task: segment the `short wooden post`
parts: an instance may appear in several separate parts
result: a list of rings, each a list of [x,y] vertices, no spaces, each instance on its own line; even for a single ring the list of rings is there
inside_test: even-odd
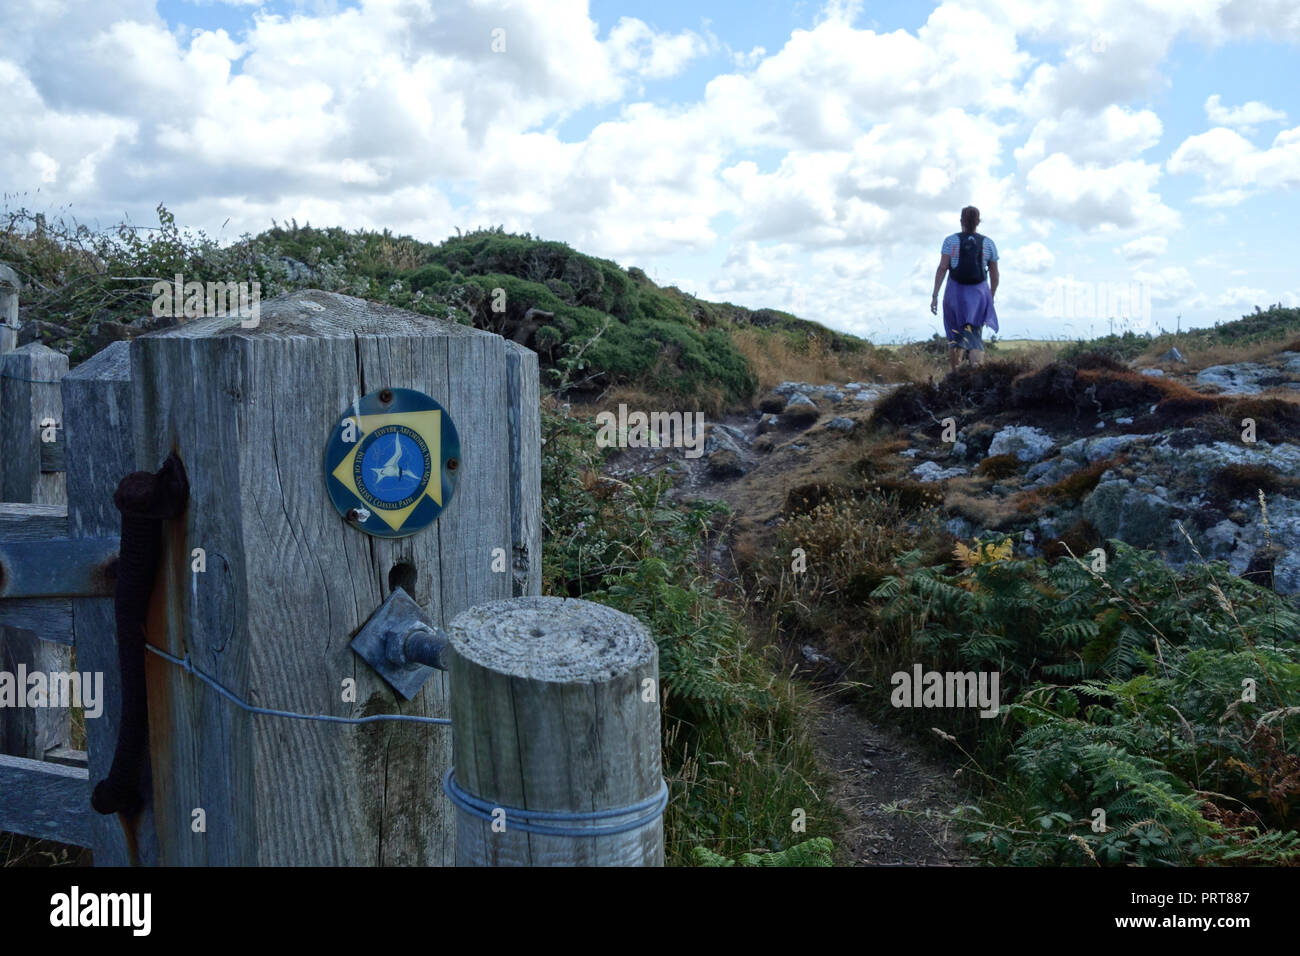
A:
[[[190,483],[189,511],[169,527],[146,638],[256,705],[303,714],[357,717],[389,713],[447,717],[447,674],[437,671],[409,704],[350,649],[349,641],[398,585],[441,624],[473,605],[510,596],[511,494],[511,455],[506,347],[497,335],[340,295],[306,290],[261,303],[259,324],[245,329],[237,316],[201,319],[131,341],[136,467],[153,471],[174,450],[185,465]],[[450,762],[451,732],[447,726],[387,722],[347,725],[248,714],[173,663],[146,657],[155,821],[163,864],[450,865],[454,860],[454,819],[439,782]],[[454,420],[462,447],[456,496],[433,525],[407,538],[368,537],[344,521],[329,500],[323,461],[327,440],[344,410],[361,396],[386,388],[413,388],[434,397]]]
[[[42,440],[53,435],[62,425],[62,401],[59,383],[68,368],[67,356],[36,342],[0,354],[0,501],[42,505],[62,505],[66,502],[64,474],[42,468]],[[67,708],[43,708],[0,709],[0,753],[40,760],[52,749],[70,747],[71,715]],[[71,669],[71,648],[44,640],[36,632],[0,626],[0,669],[14,674],[21,665],[28,672],[65,672]],[[0,319],[8,320],[3,311],[10,307],[0,300]],[[13,319],[16,325],[16,300],[12,300]]]
[[[119,535],[122,521],[112,499],[119,479],[135,469],[132,442],[129,344],[124,341],[112,344],[62,377],[67,455],[68,536],[75,538]],[[103,673],[103,708],[99,718],[85,721],[89,778],[92,785],[107,776],[116,743],[120,709],[120,684],[113,597],[73,598],[72,604],[78,670]],[[123,866],[129,863],[124,835],[116,818],[88,811],[93,855],[95,866]],[[146,805],[135,825],[141,865],[157,864],[157,846],[151,805]]]
[[[661,729],[658,696],[658,651],[653,639],[635,618],[602,605],[576,599],[528,597],[478,606],[458,616],[452,624],[451,708],[454,730],[455,787],[478,809],[457,805],[457,864],[467,866],[602,865],[662,866],[663,862]],[[572,821],[533,816],[528,812],[590,814],[636,806],[641,810]],[[591,836],[592,831],[639,821],[640,825],[620,833]],[[529,831],[557,826],[571,832],[565,836]]]

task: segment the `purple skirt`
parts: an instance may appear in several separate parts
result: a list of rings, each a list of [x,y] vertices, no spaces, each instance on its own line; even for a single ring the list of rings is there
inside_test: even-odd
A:
[[[943,302],[943,314],[946,337],[950,342],[958,341],[963,326],[969,324],[977,331],[986,325],[994,331],[999,329],[995,308],[988,281],[975,285],[961,284],[948,277]]]

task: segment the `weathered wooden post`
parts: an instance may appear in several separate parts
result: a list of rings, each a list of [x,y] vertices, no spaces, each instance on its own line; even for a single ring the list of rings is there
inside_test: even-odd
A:
[[[469,866],[578,865],[663,865],[662,813],[667,797],[662,770],[657,646],[637,619],[608,607],[576,599],[528,597],[478,606],[456,617],[451,629],[451,709],[454,731],[455,774],[445,784],[457,807],[457,864]]]
[[[68,368],[67,356],[36,342],[0,354],[0,501],[33,505],[62,506],[66,500],[61,458],[62,402],[59,383]],[[65,708],[41,707],[35,708],[0,709],[0,753],[40,760],[51,750],[69,747],[71,736],[70,712]],[[16,674],[20,667],[29,673],[65,673],[71,669],[70,647],[41,638],[52,636],[12,627],[0,627],[0,670]],[[16,297],[5,299],[0,292],[0,321],[16,323]]]
[[[112,500],[120,478],[134,470],[129,344],[122,341],[113,343],[62,377],[63,402],[66,421],[68,532],[70,538],[118,538],[122,519]],[[71,600],[78,671],[103,674],[102,714],[85,722],[89,779],[93,784],[108,773],[117,737],[120,702],[119,669],[113,597],[78,597]],[[88,812],[95,866],[123,866],[129,862],[124,833],[115,818]],[[151,807],[146,806],[135,826],[139,864],[157,864],[157,849]]]
[[[511,501],[536,502],[540,497],[538,448],[512,439],[511,424],[536,430],[537,406],[523,407],[508,387],[508,362],[522,361],[520,378],[536,380],[536,356],[514,352],[494,334],[339,295],[306,290],[262,303],[255,327],[239,316],[205,318],[133,340],[131,350],[136,467],[153,471],[174,451],[185,465],[190,485],[188,512],[168,529],[146,638],[253,705],[301,714],[355,718],[380,714],[447,716],[447,674],[434,671],[408,704],[351,649],[349,641],[400,586],[439,625],[471,606],[512,595],[511,554],[541,560],[536,524],[513,521]],[[452,753],[450,728],[388,721],[354,725],[260,715],[242,709],[178,665],[149,654],[147,676],[155,825],[163,864],[451,864],[454,859],[453,813],[439,785]],[[459,436],[458,459],[403,457],[425,440],[391,416],[367,415],[363,409],[399,401],[405,388],[434,399]],[[443,480],[445,510],[427,527],[402,537],[404,517],[373,498],[409,479]],[[345,518],[331,497],[351,476],[370,489]],[[350,419],[358,451],[336,464],[327,456]],[[457,478],[453,499],[445,498],[450,470]],[[381,517],[393,523],[393,536],[374,523]],[[512,539],[516,524],[534,539]],[[511,465],[512,447],[527,459]]]

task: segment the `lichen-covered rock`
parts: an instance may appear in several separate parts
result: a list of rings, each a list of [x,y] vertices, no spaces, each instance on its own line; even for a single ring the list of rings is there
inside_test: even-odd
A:
[[[944,468],[935,462],[931,461],[925,461],[912,470],[917,475],[920,482],[934,482],[966,474],[966,469],[958,467]]]
[[[728,450],[739,456],[743,454],[741,447],[749,443],[747,437],[739,430],[721,423],[715,423],[710,426],[705,443],[705,454],[708,455],[719,450]]]
[[[1061,456],[1081,463],[1091,463],[1110,457],[1135,444],[1151,441],[1159,436],[1151,434],[1125,434],[1083,439],[1079,439],[1063,447],[1060,451]]]
[[[1103,538],[1117,538],[1134,547],[1158,550],[1171,549],[1180,553],[1186,545],[1185,539],[1179,543],[1171,537],[1171,523],[1178,511],[1168,500],[1153,491],[1139,490],[1127,479],[1102,480],[1082,503],[1081,512]]]
[[[1247,395],[1260,393],[1268,382],[1281,378],[1277,370],[1257,363],[1244,362],[1230,365],[1220,365],[1208,367],[1197,374],[1197,383],[1218,387],[1225,394]]]
[[[1040,460],[1050,452],[1056,443],[1052,436],[1038,428],[1031,426],[1008,426],[997,432],[990,444],[987,457],[994,457],[1006,454],[1014,454],[1021,462],[1032,462]]]

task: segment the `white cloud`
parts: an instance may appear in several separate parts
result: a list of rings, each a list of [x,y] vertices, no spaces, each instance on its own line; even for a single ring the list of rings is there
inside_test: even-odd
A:
[[[1168,240],[1161,236],[1143,236],[1119,246],[1116,251],[1125,258],[1134,261],[1140,261],[1164,256],[1168,245]]]
[[[1292,188],[1300,184],[1300,126],[1279,132],[1270,146],[1261,149],[1234,130],[1218,127],[1204,133],[1189,137],[1175,150],[1165,166],[1173,174],[1197,174],[1203,179],[1208,192],[1193,200],[1211,206],[1230,205],[1248,196],[1253,190]]]
[[[1055,257],[1047,247],[1040,242],[1032,242],[1018,248],[1000,254],[1000,260],[1005,259],[1008,264],[1012,264],[1016,271],[1033,274],[1046,272],[1051,269],[1055,262]]]
[[[1285,112],[1273,109],[1259,101],[1249,101],[1237,107],[1227,108],[1222,106],[1219,94],[1214,94],[1207,98],[1204,106],[1207,117],[1213,125],[1225,127],[1232,127],[1248,134],[1254,131],[1255,126],[1265,122],[1286,120]]]
[[[1077,162],[1112,163],[1132,158],[1155,145],[1159,141],[1163,128],[1160,119],[1151,110],[1133,110],[1111,104],[1099,112],[1089,113],[1073,108],[1058,117],[1044,118],[1037,122],[1024,145],[1015,149],[1014,154],[1020,163],[1031,166],[1049,155],[1060,153]]]
[[[1069,221],[1085,228],[1113,227],[1171,228],[1178,222],[1177,213],[1162,203],[1159,194],[1153,191],[1161,173],[1157,165],[1138,161],[1127,161],[1106,166],[1095,164],[1079,165],[1063,153],[1055,153],[1038,163],[1026,174],[1027,210]]]
[[[1180,266],[1168,266],[1154,271],[1135,270],[1132,274],[1132,278],[1142,283],[1149,292],[1151,302],[1162,305],[1174,305],[1196,293],[1196,287],[1187,268]]]
[[[661,79],[677,75],[691,60],[708,53],[708,44],[704,38],[689,30],[676,34],[658,33],[638,18],[622,17],[611,31],[607,42],[615,65],[620,69],[651,79]]]
[[[1264,301],[1270,297],[1268,292],[1263,289],[1240,286],[1226,288],[1215,301],[1219,307],[1252,308],[1256,305],[1264,306],[1272,303]]]

